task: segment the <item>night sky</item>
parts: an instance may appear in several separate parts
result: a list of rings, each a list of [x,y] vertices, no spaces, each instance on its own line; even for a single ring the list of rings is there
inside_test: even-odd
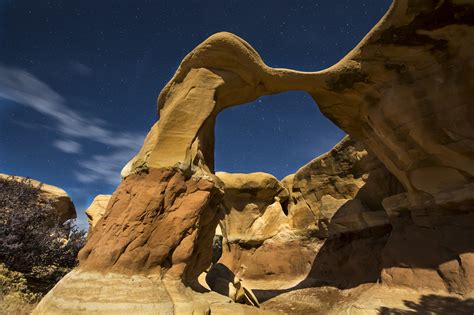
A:
[[[138,151],[148,130],[158,118],[156,112],[156,97],[173,74],[183,57],[208,36],[218,31],[229,31],[245,39],[257,50],[268,65],[306,71],[322,70],[335,63],[354,47],[382,16],[390,5],[389,0],[356,1],[328,0],[324,1],[266,0],[193,1],[85,0],[78,1],[0,0],[0,172],[30,177],[65,189],[71,196],[78,210],[78,224],[82,227],[88,226],[83,212],[95,195],[111,193],[120,181],[119,172],[126,162]],[[229,109],[219,115],[216,127],[216,170],[232,172],[265,171],[281,178],[292,173],[315,157],[328,150],[345,134],[321,114],[313,101],[306,93],[293,91],[261,98],[250,104]]]

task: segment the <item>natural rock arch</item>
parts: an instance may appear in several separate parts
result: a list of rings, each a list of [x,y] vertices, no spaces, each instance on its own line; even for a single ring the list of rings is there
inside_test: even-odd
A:
[[[401,211],[416,217],[416,211],[423,209],[422,224],[430,226],[438,224],[428,213],[440,208],[472,209],[474,167],[473,158],[474,115],[471,104],[473,96],[474,5],[465,1],[421,1],[395,0],[385,16],[351,52],[334,66],[319,72],[303,72],[268,67],[249,44],[233,34],[219,33],[211,36],[185,57],[174,76],[162,91],[158,99],[160,121],[153,126],[137,156],[128,164],[123,173],[125,178],[114,194],[103,217],[95,227],[87,244],[80,254],[80,267],[64,279],[46,296],[36,309],[37,313],[59,313],[67,311],[90,311],[139,310],[143,312],[207,312],[211,306],[202,298],[196,297],[179,283],[192,284],[209,263],[212,237],[220,215],[218,209],[223,190],[221,181],[213,175],[213,139],[214,121],[217,113],[229,107],[248,102],[260,96],[291,90],[303,90],[312,95],[325,115],[350,135],[364,142],[399,180],[408,192],[385,199],[384,206],[390,217],[397,219]],[[451,284],[460,286],[458,277],[469,280],[459,290],[471,286],[469,278],[473,271],[470,256],[456,257],[473,249],[459,245],[456,250],[447,252],[445,260],[460,261],[464,276],[451,265],[444,266],[443,277],[455,275]],[[407,286],[403,268],[385,271],[387,280]],[[404,265],[404,242],[394,237],[395,247],[401,250],[389,263],[391,267]],[[77,286],[88,288],[88,292],[78,297]],[[459,235],[464,245],[469,239],[469,232]],[[421,277],[431,278],[431,273],[419,273]],[[100,291],[101,286],[108,286],[112,291]],[[137,285],[141,289],[135,294],[130,294]],[[417,244],[423,249],[423,237]],[[411,238],[419,235],[412,231]]]
[[[473,80],[469,74],[472,37],[469,33],[472,13],[469,5],[454,5],[451,1],[429,2],[426,6],[411,4],[407,1],[395,1],[389,11],[359,45],[334,66],[319,72],[302,72],[268,67],[249,43],[230,33],[213,34],[184,58],[176,73],[157,98],[160,120],[152,129],[142,149],[132,162],[129,172],[144,167],[167,167],[182,163],[188,168],[193,164],[213,169],[213,126],[216,115],[226,108],[254,100],[260,96],[291,90],[305,90],[317,101],[322,112],[349,134],[364,141],[399,179],[409,191],[424,191],[430,193],[461,185],[474,175],[474,168],[468,154],[472,147],[469,142],[473,112],[468,107]],[[443,104],[453,101],[454,96],[458,105],[449,111],[442,108]],[[428,182],[418,179],[424,176],[433,177],[434,181]],[[436,124],[427,124],[427,117],[435,117]],[[439,172],[443,173],[442,184],[436,178]],[[451,37],[454,31],[465,39]],[[454,82],[464,82],[462,89]],[[431,23],[435,18],[439,25]]]
[[[274,69],[265,65],[256,51],[244,40],[230,33],[217,33],[208,38],[185,57],[173,78],[165,87],[158,98],[160,121],[153,126],[142,149],[132,161],[123,175],[145,167],[165,167],[174,166],[178,163],[185,168],[200,166],[213,171],[213,153],[214,125],[217,114],[226,108],[250,102],[261,96],[291,90],[308,90],[311,83],[301,79],[305,77],[314,77],[313,73],[304,73],[286,69]]]

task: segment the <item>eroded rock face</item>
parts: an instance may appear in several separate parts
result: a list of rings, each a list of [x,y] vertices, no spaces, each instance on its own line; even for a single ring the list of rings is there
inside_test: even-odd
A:
[[[31,183],[35,186],[40,188],[40,197],[45,200],[51,203],[52,206],[56,211],[59,216],[59,219],[64,222],[70,219],[76,219],[76,212],[75,207],[70,197],[67,192],[60,188],[55,186],[40,182],[36,180],[30,179]],[[25,178],[20,176],[13,176],[0,173],[0,178],[5,179],[11,179],[19,181],[25,180]]]
[[[474,169],[472,158],[473,147],[472,136],[474,116],[470,105],[474,83],[471,73],[474,66],[472,59],[474,40],[473,24],[474,18],[473,4],[465,1],[395,1],[389,13],[348,56],[332,68],[326,82],[328,90],[313,91],[312,95],[318,102],[323,113],[348,133],[366,143],[409,192],[422,191],[434,196],[440,192],[459,189],[471,181]]]
[[[258,245],[271,238],[275,235],[288,224],[288,219],[282,206],[288,199],[288,190],[272,175],[260,172],[259,173],[243,174],[218,172],[216,175],[222,180],[225,186],[225,193],[223,203],[226,213],[225,217],[220,224],[227,243],[236,243],[245,244],[249,246]]]
[[[411,209],[400,207],[407,204],[406,200],[400,201],[395,209],[388,206],[386,201],[390,221],[393,228],[387,243],[382,253],[383,261],[383,269],[380,280],[389,285],[428,289],[466,295],[474,291],[474,213],[465,199],[460,207],[459,203],[454,207],[440,206],[432,202],[430,198],[424,199],[423,195],[419,197],[425,202],[424,206],[420,206],[419,200],[414,201],[419,205]],[[390,204],[402,198],[398,195],[390,198]],[[414,198],[411,193],[409,197]]]
[[[253,289],[264,289],[293,286],[309,286],[318,283],[325,283],[344,288],[367,282],[377,282],[381,267],[381,251],[391,230],[388,217],[382,206],[382,199],[404,190],[399,182],[361,142],[346,137],[330,151],[315,159],[281,182],[271,175],[263,173],[239,174],[216,173],[225,185],[224,203],[226,210],[225,218],[221,222],[223,233],[223,254],[219,262],[237,277],[254,284]],[[213,277],[213,269],[208,276]]]
[[[163,274],[186,281],[192,281],[210,264],[212,239],[219,219],[218,205],[222,194],[214,177],[187,177],[180,170],[166,169],[153,169],[146,173],[133,175],[124,180],[113,194],[106,212],[92,232],[86,245],[79,254],[80,270],[123,273],[128,274]]]
[[[400,285],[416,288],[427,288],[465,294],[472,291],[472,271],[469,257],[474,250],[472,239],[474,233],[472,217],[473,203],[473,134],[474,113],[470,105],[473,95],[474,79],[472,75],[474,38],[474,4],[463,1],[429,1],[423,2],[395,1],[389,13],[359,45],[333,69],[334,80],[328,79],[329,90],[312,92],[323,113],[351,135],[360,139],[369,147],[404,186],[407,192],[387,199],[383,202],[393,229],[382,253],[383,263],[382,282],[392,285]]]
[[[229,303],[212,295],[202,296],[184,285],[193,285],[198,275],[210,265],[212,254],[212,241],[217,224],[220,218],[219,205],[222,195],[221,182],[211,174],[204,176],[185,174],[180,169],[160,168],[127,177],[119,186],[110,199],[105,213],[92,230],[87,243],[79,254],[79,267],[62,280],[45,296],[36,309],[37,314],[57,314],[67,312],[80,313],[97,312],[101,313],[136,312],[143,314],[175,314],[187,313],[206,314],[210,312],[211,303]],[[77,285],[84,289],[82,293],[77,291]],[[111,290],[102,290],[103,285]],[[237,305],[235,311],[239,313]]]
[[[388,218],[382,204],[382,199],[404,191],[402,186],[377,158],[374,154],[369,152],[363,143],[347,136],[333,148],[333,149],[305,165],[294,174],[287,177],[282,181],[288,188],[290,195],[288,211],[292,224],[292,228],[303,233],[313,233],[320,238],[346,233],[355,232],[370,228],[388,225]]]
[[[243,279],[254,291],[258,298],[265,300],[292,290],[323,285],[346,289],[350,289],[364,283],[382,282],[385,287],[404,287],[429,292],[439,292],[469,296],[473,289],[473,214],[465,198],[463,207],[446,208],[435,204],[428,198],[424,207],[408,210],[410,202],[420,205],[420,200],[405,200],[414,194],[402,193],[403,187],[398,181],[362,143],[346,137],[329,152],[315,159],[303,167],[295,174],[289,176],[280,183],[269,174],[258,174],[260,178],[272,179],[271,183],[255,180],[256,174],[236,174],[218,173],[225,184],[227,214],[222,223],[224,239],[222,256],[218,263],[208,274],[211,281],[221,276],[221,269],[226,269],[231,276]],[[266,211],[277,208],[277,216],[270,216]],[[253,232],[256,225],[265,233]],[[380,293],[390,289],[381,288]],[[313,291],[318,295],[325,292]],[[257,194],[263,190],[267,194]]]

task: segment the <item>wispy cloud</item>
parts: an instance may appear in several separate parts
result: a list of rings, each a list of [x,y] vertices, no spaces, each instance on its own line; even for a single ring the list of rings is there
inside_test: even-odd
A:
[[[71,140],[57,140],[53,142],[53,145],[59,149],[60,150],[66,153],[72,153],[70,154],[79,153],[81,150],[81,146],[78,142]]]
[[[128,132],[115,132],[110,130],[101,118],[89,117],[74,110],[68,106],[66,100],[49,86],[30,73],[21,69],[8,67],[0,65],[0,98],[6,99],[35,110],[55,121],[55,128],[63,138],[52,143],[58,149],[68,153],[80,153],[81,145],[78,140],[85,139],[106,145],[112,148],[113,152],[107,155],[95,155],[78,163],[82,169],[77,174],[77,179],[83,182],[88,182],[96,180],[104,181],[110,184],[116,184],[119,180],[119,170],[138,150],[143,142],[145,134]]]
[[[85,76],[91,75],[93,71],[91,68],[84,64],[77,61],[71,61],[70,65],[72,70],[76,73],[80,75]]]
[[[137,149],[136,139],[141,135],[127,132],[113,132],[107,129],[100,120],[87,117],[68,107],[64,98],[57,93],[44,83],[31,74],[23,70],[14,68],[10,68],[0,65],[0,97],[31,108],[51,118],[56,121],[58,131],[66,136],[77,138],[85,138],[114,147],[123,148]]]
[[[94,155],[89,159],[78,162],[81,168],[81,171],[75,172],[76,177],[80,182],[87,183],[102,181],[114,186],[120,182],[120,172],[125,163],[129,161],[131,157],[130,150],[124,149],[122,150],[118,150],[110,154],[98,155]],[[141,141],[144,139],[137,139],[137,141]]]

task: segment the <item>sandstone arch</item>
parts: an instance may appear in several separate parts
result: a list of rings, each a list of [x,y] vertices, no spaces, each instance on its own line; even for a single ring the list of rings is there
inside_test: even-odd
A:
[[[469,153],[472,149],[471,136],[473,114],[468,105],[472,88],[470,49],[473,39],[470,33],[472,12],[469,5],[450,1],[428,1],[424,6],[396,0],[386,15],[355,49],[334,66],[319,72],[302,72],[286,69],[275,69],[266,65],[255,50],[245,41],[230,33],[219,33],[211,36],[186,56],[174,76],[159,95],[158,102],[160,121],[153,128],[142,150],[133,161],[132,170],[146,165],[150,167],[173,166],[177,163],[193,164],[192,160],[197,156],[212,170],[212,124],[217,113],[228,107],[252,101],[261,96],[289,90],[306,90],[318,103],[323,113],[349,134],[366,142],[409,191],[417,190],[436,193],[441,190],[468,182],[474,171]],[[424,175],[436,177],[436,172],[443,172],[444,183],[427,183],[418,179]],[[449,112],[442,105],[453,101],[453,93],[456,98],[456,106]],[[460,89],[455,82],[464,82]],[[435,125],[425,123],[435,121]],[[183,124],[188,126],[184,132]]]
[[[443,212],[442,220],[455,214],[445,209],[461,210],[464,234],[458,236],[468,245],[472,218],[474,163],[474,116],[472,102],[474,87],[473,69],[474,35],[474,5],[467,1],[456,0],[424,1],[395,0],[384,17],[350,53],[334,66],[318,72],[302,72],[286,69],[277,69],[267,66],[247,42],[230,33],[219,33],[211,36],[186,56],[174,76],[158,97],[159,122],[153,126],[137,156],[124,169],[125,178],[109,202],[105,215],[97,225],[81,254],[79,268],[60,282],[37,307],[36,313],[92,310],[105,312],[141,310],[145,312],[208,312],[210,305],[180,284],[192,284],[209,263],[212,236],[220,215],[218,208],[223,191],[221,181],[213,175],[213,130],[216,114],[226,108],[253,100],[260,96],[290,90],[306,90],[316,101],[324,114],[350,135],[364,142],[399,180],[408,192],[385,199],[384,204],[396,232],[400,212],[406,212],[418,224],[430,227],[439,225],[439,211]],[[443,277],[448,277],[456,290],[472,290],[472,248],[466,246],[445,254],[447,261],[457,261],[443,267]],[[403,274],[404,257],[393,257],[385,274],[393,283],[410,286]],[[78,298],[76,288],[81,285],[91,290]],[[127,296],[138,283],[141,291],[138,295]],[[413,228],[409,237],[418,237],[416,224],[409,222]],[[106,283],[112,288],[110,292],[96,289]],[[403,247],[403,243],[394,236],[394,244]],[[431,277],[432,271],[418,275]]]

